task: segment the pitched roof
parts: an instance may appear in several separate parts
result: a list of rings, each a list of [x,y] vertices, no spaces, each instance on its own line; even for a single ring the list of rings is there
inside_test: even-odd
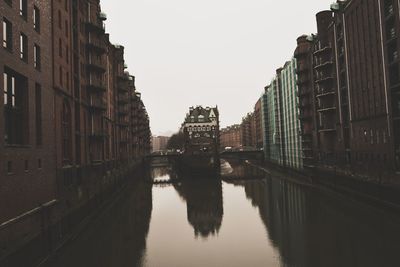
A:
[[[189,113],[187,113],[185,120],[186,123],[201,122],[211,122],[214,117],[217,121],[218,120],[219,114],[218,109],[217,107],[213,108],[208,107],[204,108],[202,106],[198,106],[196,107],[192,107],[189,109]]]

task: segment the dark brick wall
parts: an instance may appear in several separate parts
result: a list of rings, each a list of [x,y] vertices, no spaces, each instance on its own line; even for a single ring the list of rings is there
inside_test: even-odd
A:
[[[335,167],[348,168],[362,175],[370,174],[380,176],[400,169],[400,130],[397,107],[400,101],[396,98],[400,90],[399,53],[399,44],[394,41],[400,33],[398,1],[390,0],[375,1],[371,0],[353,0],[342,4],[338,12],[324,11],[317,14],[318,34],[309,38],[303,36],[299,38],[295,56],[298,61],[300,116],[303,134],[305,165],[311,160],[318,165],[328,165]],[[332,112],[322,118],[322,126],[319,122],[318,106],[332,106]],[[327,132],[321,131],[325,123],[329,123],[333,131]],[[330,70],[320,64],[327,61],[332,61]],[[325,77],[333,77],[330,83],[320,80]],[[329,95],[320,96],[324,92],[331,92]],[[312,76],[313,84],[308,83]],[[332,155],[327,158],[327,152]],[[314,72],[309,68],[310,63]]]
[[[384,24],[385,19],[383,6],[384,1],[377,2],[372,0],[362,1],[357,0],[350,3],[344,11],[343,19],[345,24],[346,44],[346,50],[348,58],[348,73],[350,97],[351,119],[351,148],[352,162],[360,169],[368,172],[375,171],[383,172],[394,167],[393,135],[391,133],[392,126],[390,106],[391,102],[387,79],[388,66],[389,62],[382,53],[386,50],[384,46],[385,31]]]
[[[13,48],[11,52],[0,47],[0,67],[1,73],[7,67],[27,77],[28,81],[27,93],[28,97],[28,119],[25,130],[28,134],[28,144],[23,146],[9,146],[4,142],[5,130],[4,113],[3,74],[0,75],[0,153],[0,223],[56,198],[55,164],[54,117],[53,106],[52,74],[51,49],[51,30],[50,25],[51,9],[49,1],[28,1],[27,20],[25,21],[19,14],[19,2],[14,0],[11,7],[4,1],[0,1],[0,16],[2,21],[4,17],[12,23],[13,39]],[[42,89],[42,126],[43,140],[42,145],[37,145],[36,141],[35,102],[35,83],[40,84]],[[19,56],[19,37],[21,31],[28,37],[28,62],[22,61]],[[33,49],[34,43],[41,47],[41,70],[35,70],[33,63]],[[33,8],[34,4],[40,11],[40,18],[41,22],[40,33],[36,32],[33,27]],[[12,163],[12,174],[7,173],[8,161]],[[0,28],[0,36],[3,35],[3,27]],[[25,161],[27,161],[27,170],[25,170]]]

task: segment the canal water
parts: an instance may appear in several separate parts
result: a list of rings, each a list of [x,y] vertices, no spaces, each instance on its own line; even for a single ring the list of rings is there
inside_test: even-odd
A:
[[[323,189],[293,183],[283,175],[266,173],[245,163],[229,163],[225,162],[222,167],[222,180],[203,179],[178,176],[170,166],[151,167],[141,181],[132,184],[111,203],[106,206],[75,240],[70,241],[58,254],[48,266],[116,267],[134,266],[145,267],[168,266],[172,267],[201,266],[286,266],[291,267],[400,266],[400,215],[387,209]],[[148,179],[157,181],[175,179],[173,184],[165,184],[153,185]]]

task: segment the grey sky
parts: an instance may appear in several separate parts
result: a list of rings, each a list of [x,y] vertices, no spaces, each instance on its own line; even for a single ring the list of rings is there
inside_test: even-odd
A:
[[[124,45],[126,53],[125,58],[131,73],[136,76],[137,87],[141,92],[150,116],[152,132],[156,134],[178,130],[190,105],[219,105],[222,126],[239,123],[244,115],[253,108],[265,85],[269,83],[277,68],[283,65],[293,54],[296,44],[296,39],[299,35],[316,31],[315,15],[318,11],[329,8],[333,0],[280,1],[273,0],[119,0],[102,0],[102,10],[108,14],[107,30],[110,34],[112,42]]]

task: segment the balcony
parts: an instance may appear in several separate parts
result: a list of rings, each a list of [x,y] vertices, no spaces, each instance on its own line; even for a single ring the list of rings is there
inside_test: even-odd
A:
[[[121,127],[128,127],[129,125],[129,123],[125,121],[122,121],[117,124]]]
[[[336,129],[333,127],[323,127],[325,128],[321,128],[317,131],[320,133],[332,133],[336,132]]]
[[[336,107],[332,106],[329,106],[328,105],[320,107],[316,110],[321,113],[328,112],[332,112],[336,110]]]
[[[88,32],[92,32],[100,34],[104,34],[105,32],[105,28],[104,24],[100,21],[92,22],[94,21],[89,21],[87,22],[86,23],[86,28]]]
[[[314,69],[318,70],[321,69],[331,67],[333,66],[333,61],[329,60],[327,61],[326,61],[320,64],[315,66]]]
[[[326,77],[322,77],[316,80],[316,83],[321,84],[325,83],[332,82],[334,79],[332,75],[333,74],[329,74],[325,75],[322,75]]]
[[[399,52],[396,50],[392,50],[394,51],[390,51],[388,52],[389,56],[388,54],[389,60],[389,64],[392,65],[396,63],[398,63],[399,59],[400,59]]]
[[[303,149],[307,150],[311,150],[311,148],[307,148],[306,146],[311,146],[312,142],[311,137],[310,139],[306,138],[308,139],[302,139],[301,142],[303,145]]]
[[[88,90],[95,93],[100,92],[104,92],[108,89],[107,88],[104,82],[99,79],[96,79],[92,77],[89,80],[87,87]]]
[[[87,44],[87,47],[89,51],[93,51],[97,53],[98,54],[104,54],[106,51],[106,47],[105,42],[102,41],[92,37],[93,38],[89,38],[89,40]]]
[[[124,93],[128,92],[129,90],[129,88],[127,84],[122,83],[118,83],[118,87],[117,88],[119,92]]]
[[[302,137],[302,141],[303,145],[308,145],[312,144],[312,140],[311,136],[303,135]]]
[[[90,138],[93,139],[103,139],[109,136],[108,135],[106,132],[106,131],[99,129],[101,130],[93,130],[89,135]]]
[[[131,79],[129,79],[129,75],[125,72],[122,74],[118,74],[117,77],[119,82],[127,82]]]
[[[394,12],[394,8],[393,4],[389,4],[385,6],[385,14],[386,18],[389,18],[393,16]]]
[[[118,111],[118,115],[120,116],[124,116],[128,115],[128,109],[125,107],[120,107]]]
[[[329,46],[325,46],[325,47],[317,49],[313,54],[316,55],[326,53],[331,51],[333,49]]]
[[[95,112],[102,112],[106,110],[107,108],[106,104],[103,100],[99,99],[92,99],[90,103],[89,104],[90,109]]]
[[[124,96],[119,95],[121,96],[118,98],[118,104],[121,105],[125,105],[129,103],[129,101],[128,97]]]
[[[93,56],[92,55],[89,59],[87,66],[88,70],[100,73],[104,73],[106,70],[105,65],[102,61],[102,60],[97,58]]]
[[[303,161],[304,160],[310,160],[310,161],[314,159],[313,156],[304,154],[302,156]]]
[[[107,20],[107,16],[106,13],[102,12],[100,12],[98,16],[98,18],[102,21],[103,21]]]
[[[319,98],[325,97],[328,96],[335,96],[336,93],[335,92],[333,89],[324,89],[326,90],[322,90],[317,93],[316,97]]]
[[[387,34],[387,37],[386,38],[388,43],[393,41],[397,39],[396,32],[396,30],[393,25],[387,32],[386,36]]]

